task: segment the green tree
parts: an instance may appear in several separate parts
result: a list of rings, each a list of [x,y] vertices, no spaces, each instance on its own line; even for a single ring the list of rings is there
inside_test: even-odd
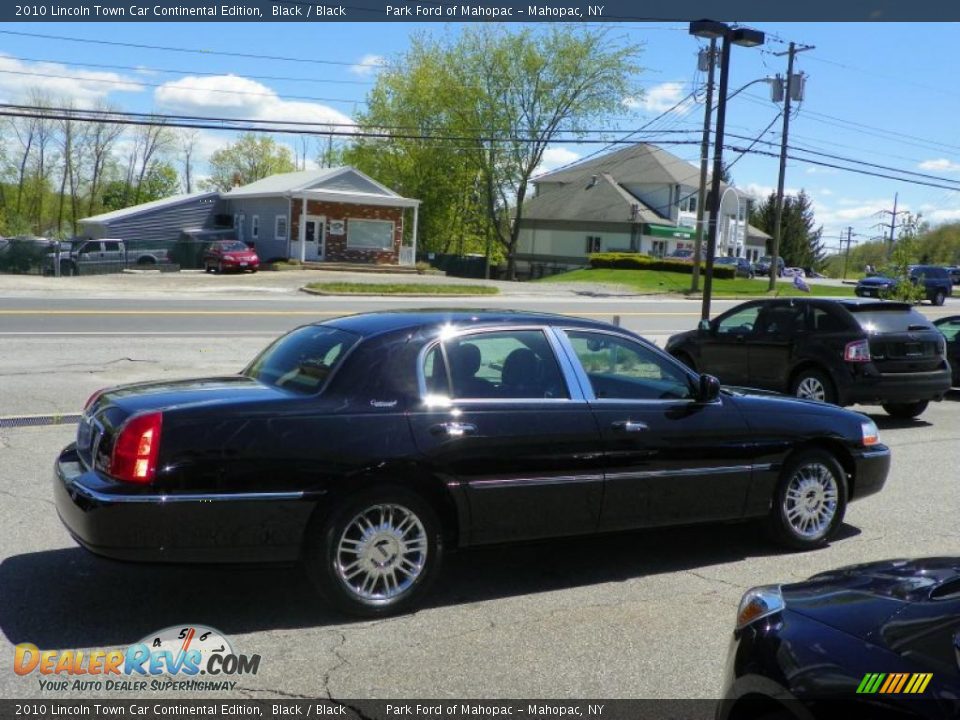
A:
[[[390,129],[393,136],[427,136],[436,155],[429,154],[425,138],[421,146],[401,146],[397,163],[409,173],[417,162],[434,162],[433,168],[445,169],[444,161],[456,168],[438,216],[469,228],[470,207],[478,201],[484,217],[476,235],[492,237],[508,260],[508,277],[514,277],[516,246],[530,179],[541,163],[545,149],[561,134],[577,134],[603,116],[623,110],[623,98],[638,96],[631,81],[639,68],[635,63],[640,47],[615,41],[604,31],[564,26],[515,30],[484,24],[467,27],[458,37],[436,40],[420,36],[405,55],[382,70],[371,96],[369,115],[360,118],[362,128]]]
[[[785,195],[781,220],[780,254],[786,266],[821,269],[825,261],[824,244],[822,240],[822,226],[815,228],[815,220],[810,199],[802,189],[798,195]],[[759,203],[751,213],[750,223],[773,237],[775,233],[776,207],[776,195],[772,192],[768,198]]]
[[[290,149],[278,143],[268,135],[253,133],[244,133],[233,143],[213,153],[209,161],[211,176],[202,184],[209,189],[226,191],[238,184],[247,184],[274,174],[290,172],[297,170]]]

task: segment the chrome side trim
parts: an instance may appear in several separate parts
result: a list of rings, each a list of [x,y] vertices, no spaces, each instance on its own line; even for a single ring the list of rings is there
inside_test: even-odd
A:
[[[306,494],[302,491],[291,492],[233,493],[205,493],[181,495],[169,494],[134,495],[127,496],[104,493],[87,487],[78,481],[67,483],[67,488],[89,499],[107,504],[150,503],[210,502],[235,501],[282,500],[302,500]]]
[[[607,474],[607,480],[645,479],[649,478],[672,477],[686,477],[708,475],[739,474],[772,469],[772,464],[759,464],[757,465],[740,465],[720,467],[696,468],[686,468],[671,470],[631,471]]]
[[[593,482],[602,482],[605,477],[601,474],[576,475],[523,478],[508,478],[481,480],[472,480],[468,482],[468,486],[473,489],[487,489],[507,486],[514,487],[524,487],[575,484]]]

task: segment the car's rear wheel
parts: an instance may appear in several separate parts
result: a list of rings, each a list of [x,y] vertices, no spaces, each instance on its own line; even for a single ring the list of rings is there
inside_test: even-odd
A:
[[[888,414],[894,417],[904,419],[910,419],[915,418],[922,414],[927,408],[929,401],[918,401],[909,403],[885,403],[881,406]]]
[[[778,543],[797,550],[809,550],[824,545],[842,523],[847,501],[846,475],[835,457],[823,450],[806,450],[796,455],[785,464],[781,473],[768,522],[769,533]]]
[[[376,487],[345,499],[324,522],[314,524],[309,532],[305,553],[307,571],[321,595],[340,610],[353,615],[376,617],[403,612],[413,607],[425,593],[440,568],[443,547],[440,523],[432,506],[419,495],[398,487]]]
[[[798,398],[813,400],[828,403],[835,403],[837,399],[837,394],[831,380],[824,371],[814,368],[809,368],[800,371],[795,375],[791,384],[791,393]]]
[[[936,306],[942,306],[945,301],[946,295],[943,290],[938,290],[931,299],[932,304]]]

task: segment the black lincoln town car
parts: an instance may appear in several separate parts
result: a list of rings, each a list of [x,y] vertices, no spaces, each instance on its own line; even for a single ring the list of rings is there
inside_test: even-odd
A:
[[[960,557],[883,561],[831,570],[799,583],[763,586],[749,590],[741,601],[727,661],[722,702],[717,707],[716,720],[847,718],[956,718],[960,688]]]
[[[697,374],[640,337],[603,323],[559,316],[512,312],[460,310],[380,313],[350,316],[301,327],[278,339],[238,375],[116,387],[99,391],[87,402],[75,442],[62,451],[55,468],[56,505],[63,522],[79,543],[99,555],[128,560],[180,562],[301,561],[324,598],[344,611],[376,616],[410,608],[424,595],[447,550],[472,545],[710,521],[763,518],[775,539],[792,548],[812,548],[827,543],[841,522],[848,502],[881,490],[891,458],[868,417],[822,403],[722,390],[714,377]]]

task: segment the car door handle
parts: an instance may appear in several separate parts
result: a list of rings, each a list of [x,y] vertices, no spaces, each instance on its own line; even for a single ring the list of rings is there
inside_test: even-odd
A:
[[[478,429],[476,424],[452,421],[433,425],[430,429],[431,434],[436,435],[445,435],[451,438],[457,438],[476,434]]]
[[[625,420],[613,422],[611,426],[614,430],[621,432],[633,433],[646,431],[650,428],[647,424],[639,421]]]

